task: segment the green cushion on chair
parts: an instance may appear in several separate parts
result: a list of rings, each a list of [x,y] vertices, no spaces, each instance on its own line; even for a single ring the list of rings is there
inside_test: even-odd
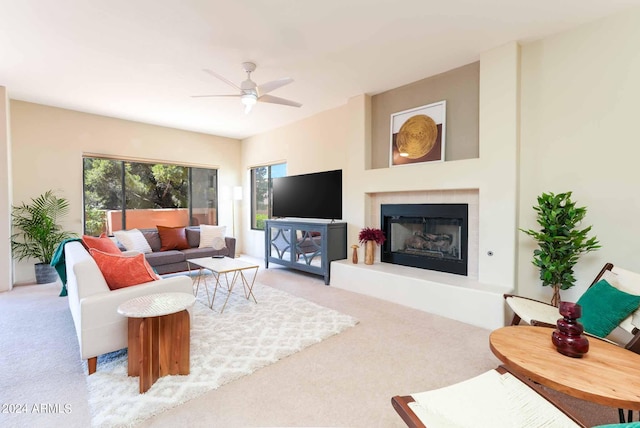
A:
[[[591,334],[601,337],[605,337],[612,331],[628,316],[640,306],[640,296],[629,294],[619,290],[612,286],[604,279],[599,281],[588,289],[580,298],[577,303],[582,306],[582,316],[579,321],[583,324],[585,330]]]

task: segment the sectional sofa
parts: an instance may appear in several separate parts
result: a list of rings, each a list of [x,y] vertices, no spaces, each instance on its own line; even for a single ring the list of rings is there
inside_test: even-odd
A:
[[[219,250],[210,247],[206,248],[199,248],[200,242],[200,226],[191,226],[186,228],[186,236],[190,248],[178,250],[173,249],[169,250],[161,251],[162,245],[158,229],[139,229],[147,241],[152,251],[151,253],[145,253],[145,257],[149,263],[159,275],[186,271],[190,270],[186,260],[195,258],[217,256],[235,257],[236,238],[232,237],[225,237],[225,247]]]

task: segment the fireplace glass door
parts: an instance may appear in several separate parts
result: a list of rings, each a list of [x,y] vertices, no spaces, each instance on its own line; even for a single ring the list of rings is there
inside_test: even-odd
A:
[[[420,256],[461,260],[461,241],[462,219],[411,217],[401,217],[397,219],[391,219],[391,251]]]
[[[390,263],[463,275],[467,275],[468,217],[468,204],[394,204],[381,206],[382,229],[387,239],[382,248],[381,261]]]

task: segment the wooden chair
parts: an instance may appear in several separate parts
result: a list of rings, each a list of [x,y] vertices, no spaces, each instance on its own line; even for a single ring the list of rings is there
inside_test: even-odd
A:
[[[443,426],[493,426],[496,420],[512,421],[514,426],[525,428],[540,428],[554,421],[556,427],[586,427],[587,425],[558,402],[527,379],[513,373],[502,365],[495,369],[465,381],[442,388],[406,396],[394,396],[391,400],[393,407],[409,428],[437,428]]]
[[[511,294],[505,294],[504,297],[507,303],[514,313],[511,325],[517,325],[522,321],[530,325],[539,326],[555,327],[560,316],[557,308],[549,304],[532,299]],[[631,294],[640,295],[640,274],[635,273],[618,267],[610,263],[606,263],[589,287],[604,279],[616,288]],[[640,330],[635,326],[640,324],[640,309],[623,320],[615,330],[604,339],[630,350],[640,354]]]

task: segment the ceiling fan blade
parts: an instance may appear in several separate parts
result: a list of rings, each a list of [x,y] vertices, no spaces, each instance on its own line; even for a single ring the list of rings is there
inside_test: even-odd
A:
[[[240,87],[224,77],[211,70],[207,69],[203,69],[203,71],[215,77],[231,86],[239,91],[242,89]]]
[[[296,107],[301,107],[302,105],[303,104],[297,102],[269,95],[263,95],[258,98],[258,101],[261,102],[271,103],[284,105]]]
[[[258,86],[257,89],[258,94],[263,95],[288,84],[293,82],[293,79],[288,77],[283,78],[268,82]]]
[[[238,98],[242,96],[240,94],[230,95],[215,94],[217,95],[195,95],[191,96],[192,98],[211,97],[231,97]]]

